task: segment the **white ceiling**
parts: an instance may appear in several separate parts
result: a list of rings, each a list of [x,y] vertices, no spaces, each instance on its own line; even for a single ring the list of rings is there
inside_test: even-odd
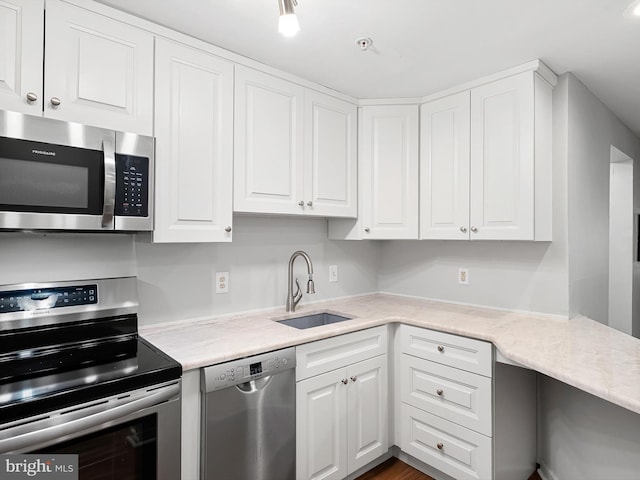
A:
[[[539,58],[558,74],[571,71],[627,125],[640,136],[640,17],[630,18],[622,15],[631,0],[300,0],[296,11],[302,29],[294,38],[285,38],[277,32],[278,0],[98,0],[103,3],[134,14],[358,98],[386,98],[422,96]],[[355,42],[358,37],[373,38],[373,47],[362,52]]]

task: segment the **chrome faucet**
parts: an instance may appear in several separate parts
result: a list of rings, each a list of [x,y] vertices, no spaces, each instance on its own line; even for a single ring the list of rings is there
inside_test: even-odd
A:
[[[293,268],[296,257],[302,256],[306,262],[308,274],[307,291],[308,294],[315,294],[315,288],[313,278],[313,266],[309,255],[303,251],[295,251],[290,258],[288,268],[288,291],[286,303],[286,312],[294,312],[297,305],[303,296],[298,280],[296,278],[295,282],[297,289],[295,293],[293,291]]]

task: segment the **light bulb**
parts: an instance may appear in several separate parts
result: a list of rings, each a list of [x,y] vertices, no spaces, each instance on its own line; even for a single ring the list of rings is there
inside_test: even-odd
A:
[[[283,35],[289,37],[294,36],[300,29],[298,20],[296,14],[284,14],[279,16],[279,32]]]

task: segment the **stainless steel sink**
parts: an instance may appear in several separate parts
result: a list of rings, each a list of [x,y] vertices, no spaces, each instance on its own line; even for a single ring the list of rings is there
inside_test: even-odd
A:
[[[352,318],[327,312],[323,312],[321,313],[312,314],[276,321],[279,323],[284,324],[299,329],[306,329],[341,322]]]

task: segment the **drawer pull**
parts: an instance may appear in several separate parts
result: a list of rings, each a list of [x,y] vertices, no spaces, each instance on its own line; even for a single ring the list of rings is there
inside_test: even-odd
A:
[[[437,389],[436,392],[438,396],[442,396],[444,392],[443,393],[443,389]]]
[[[349,378],[353,381],[351,382],[356,382],[357,378],[356,376],[353,376]]]
[[[342,379],[341,382],[345,385],[349,384],[348,383],[348,379],[344,378],[346,379]]]
[[[437,443],[437,447],[439,450],[443,450],[444,445],[442,444],[444,443]]]
[[[443,351],[444,353],[444,346],[440,345],[438,345],[437,348],[438,351],[442,353]]]

